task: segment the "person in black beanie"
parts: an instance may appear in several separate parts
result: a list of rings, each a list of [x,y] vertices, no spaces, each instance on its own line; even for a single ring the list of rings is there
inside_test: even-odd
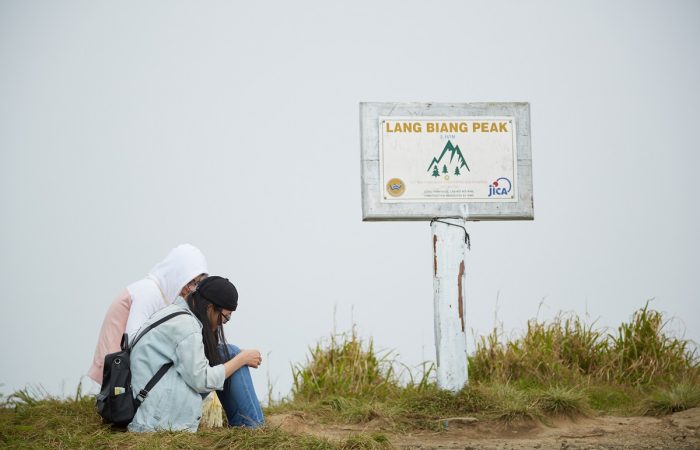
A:
[[[185,299],[179,298],[170,306],[153,315],[144,327],[174,312],[185,310],[189,313],[175,316],[143,336],[131,352],[133,393],[138,393],[162,365],[172,361],[173,365],[152,389],[137,411],[133,421],[127,428],[131,431],[184,430],[196,431],[201,417],[203,394],[216,390],[231,426],[257,427],[264,424],[264,417],[252,383],[249,367],[257,368],[262,362],[260,351],[252,349],[243,350],[226,342],[222,325],[228,322],[238,303],[238,291],[228,279],[217,276],[211,276],[203,280]]]

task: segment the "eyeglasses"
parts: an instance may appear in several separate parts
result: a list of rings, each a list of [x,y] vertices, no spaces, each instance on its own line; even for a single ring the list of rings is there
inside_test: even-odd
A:
[[[220,315],[222,319],[222,323],[227,323],[230,319],[231,317],[231,313],[230,313],[227,315],[226,315],[222,312],[221,311]]]

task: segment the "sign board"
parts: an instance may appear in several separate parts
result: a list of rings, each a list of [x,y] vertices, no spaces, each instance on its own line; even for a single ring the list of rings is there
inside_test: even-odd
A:
[[[361,103],[363,220],[428,220],[435,217],[459,217],[468,220],[533,219],[529,108],[528,103],[419,104],[414,103]]]

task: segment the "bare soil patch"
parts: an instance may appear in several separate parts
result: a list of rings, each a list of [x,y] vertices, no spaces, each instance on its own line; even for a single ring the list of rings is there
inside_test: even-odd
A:
[[[530,421],[507,425],[489,421],[478,421],[471,418],[451,418],[443,432],[427,432],[397,433],[391,430],[388,425],[378,420],[358,425],[354,424],[332,425],[316,423],[301,413],[293,413],[274,415],[267,418],[270,425],[279,427],[284,431],[292,433],[305,433],[332,439],[344,439],[354,434],[363,433],[381,432],[388,436],[392,444],[400,449],[553,449],[700,449],[700,407],[662,417],[627,417],[605,416],[572,419],[564,418],[551,420],[546,424]]]

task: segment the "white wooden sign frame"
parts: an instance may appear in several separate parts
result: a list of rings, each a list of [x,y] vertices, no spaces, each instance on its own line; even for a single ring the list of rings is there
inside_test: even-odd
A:
[[[466,220],[534,220],[530,130],[530,112],[528,103],[360,103],[361,144],[362,196],[363,221],[402,220],[429,220],[436,217],[457,217]],[[380,120],[393,117],[402,118],[418,117],[505,117],[512,118],[515,125],[515,169],[517,176],[514,182],[517,199],[508,201],[436,201],[392,202],[382,201],[384,182],[381,177],[380,142],[381,137]]]

